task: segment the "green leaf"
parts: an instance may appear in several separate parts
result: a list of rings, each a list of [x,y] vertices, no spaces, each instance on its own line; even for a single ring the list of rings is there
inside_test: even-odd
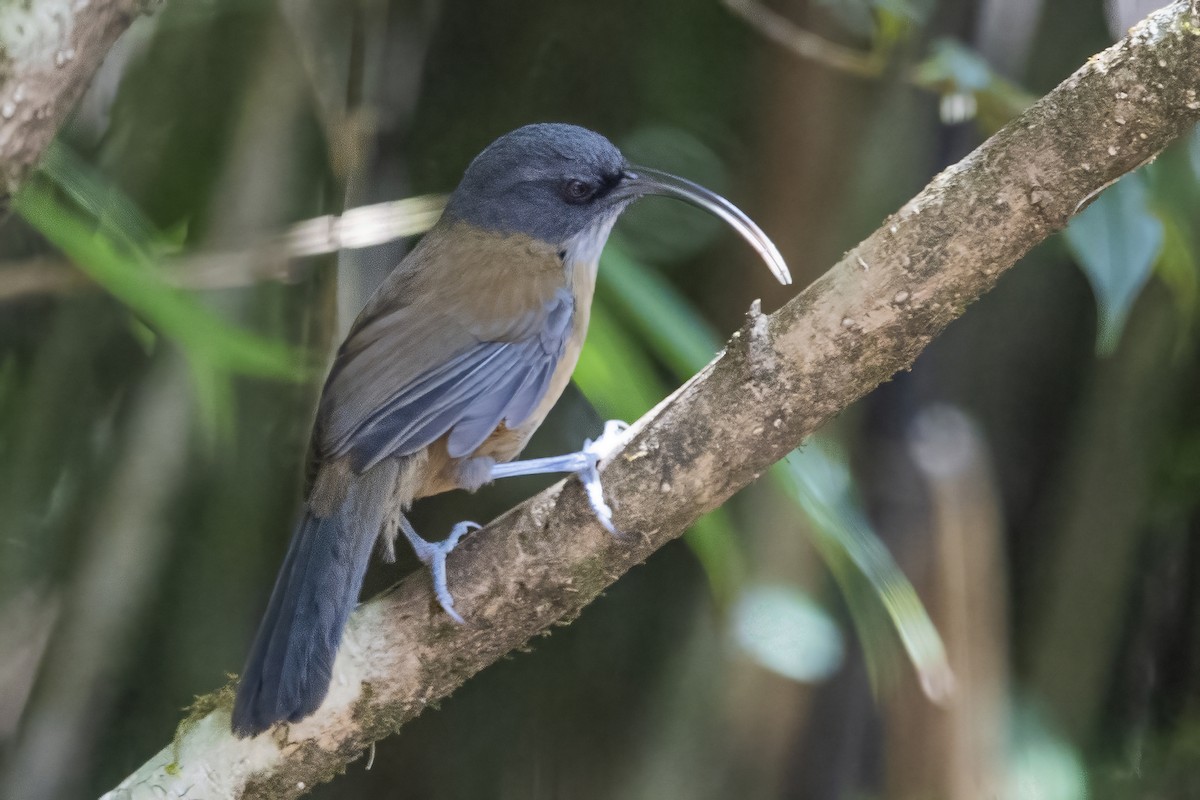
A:
[[[136,204],[67,146],[56,140],[51,143],[37,169],[95,223],[99,233],[121,245],[139,250],[154,256],[179,250],[179,243],[169,244]]]
[[[814,439],[802,450],[793,451],[776,472],[785,491],[798,503],[813,524],[816,546],[836,579],[853,614],[876,686],[889,684],[895,659],[887,650],[888,637],[881,635],[876,603],[881,604],[914,668],[928,697],[935,700],[945,699],[953,688],[953,676],[948,664],[943,643],[915,591],[869,523],[854,494],[852,477],[844,455],[836,445],[827,440]]]
[[[880,13],[885,13],[904,18],[914,23],[920,24],[926,22],[936,6],[934,0],[875,0],[875,6]]]
[[[625,333],[603,302],[595,302],[592,307],[587,339],[572,378],[599,413],[606,418],[635,419],[653,407],[668,389],[639,344]]]
[[[598,280],[598,293],[605,303],[620,311],[652,353],[671,369],[680,380],[688,378],[710,361],[721,345],[718,334],[673,287],[657,273],[630,258],[619,246],[611,245],[605,249]]]
[[[940,86],[946,91],[974,92],[987,89],[993,79],[992,69],[985,59],[957,42],[947,39],[939,39],[932,44],[930,56],[916,67],[915,76],[920,85]]]
[[[880,29],[892,28],[895,33],[909,28],[914,24],[924,23],[933,9],[933,0],[818,0],[819,4],[827,8],[840,23],[850,31],[862,36],[873,36],[880,33]]]
[[[1151,211],[1142,175],[1135,173],[1125,176],[1106,190],[1086,209],[1072,220],[1065,232],[1066,242],[1092,286],[1098,310],[1097,353],[1108,356],[1115,350],[1130,310],[1150,275],[1164,242],[1163,224]]]
[[[1163,225],[1163,244],[1154,271],[1171,293],[1180,317],[1180,343],[1186,341],[1200,321],[1200,263],[1197,258],[1200,248],[1200,234],[1195,225],[1196,209],[1200,208],[1200,182],[1191,164],[1200,137],[1195,132],[1190,139],[1169,147],[1139,173],[1144,178],[1150,208]]]
[[[40,174],[28,182],[14,198],[13,208],[81,270],[131,311],[131,333],[151,352],[160,334],[178,344],[188,361],[205,430],[217,436],[232,436],[233,391],[231,381],[234,374],[298,381],[314,377],[317,371],[304,351],[281,341],[264,338],[229,324],[200,303],[195,296],[168,285],[153,262],[156,254],[170,250],[131,203],[121,201],[107,202],[119,193],[104,194],[91,178],[72,179],[65,197]],[[51,172],[63,178],[70,160],[56,159]],[[79,209],[79,203],[92,213]]]
[[[179,343],[190,357],[203,359],[230,371],[254,376],[301,380],[312,377],[313,368],[304,352],[280,341],[264,338],[231,325],[203,306],[195,296],[168,285],[150,261],[150,256],[141,247],[133,246],[133,238],[107,235],[109,231],[68,204],[59,200],[53,190],[39,179],[28,183],[14,199],[14,207],[28,223],[59,249],[80,269],[128,307],[152,328]]]
[[[1187,330],[1200,308],[1200,270],[1189,231],[1182,226],[1174,214],[1163,216],[1164,242],[1156,268],[1156,272],[1170,290]]]
[[[697,520],[684,535],[684,540],[699,562],[708,582],[710,592],[718,608],[724,608],[731,603],[744,582],[748,570],[744,551],[736,535],[734,523],[727,509],[717,508]]]

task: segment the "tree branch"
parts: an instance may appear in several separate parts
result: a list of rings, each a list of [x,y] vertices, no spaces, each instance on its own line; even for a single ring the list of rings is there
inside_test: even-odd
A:
[[[293,797],[338,773],[371,742],[394,731],[480,670],[549,628],[571,619],[621,575],[679,534],[700,515],[720,505],[836,414],[915,359],[925,345],[1032,247],[1057,230],[1105,185],[1154,156],[1200,118],[1200,8],[1182,0],[1154,14],[960,162],[942,173],[823,277],[770,317],[753,307],[745,325],[711,364],[633,427],[626,447],[603,468],[607,493],[616,503],[616,524],[633,533],[627,541],[614,540],[594,521],[576,481],[561,482],[470,537],[451,558],[448,572],[458,606],[472,624],[458,628],[436,608],[425,573],[416,574],[358,608],[347,631],[330,695],[315,717],[246,742],[229,735],[229,691],[202,698],[174,741],[106,797]]]
[[[89,84],[113,43],[137,17],[156,5],[155,0],[36,0],[32,2],[8,2],[0,5],[0,182],[0,194],[6,196],[15,192],[41,156]]]

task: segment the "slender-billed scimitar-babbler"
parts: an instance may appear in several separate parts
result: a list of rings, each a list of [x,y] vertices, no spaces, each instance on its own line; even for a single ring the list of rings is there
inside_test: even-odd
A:
[[[370,298],[337,353],[319,403],[311,446],[309,481],[300,518],[242,675],[232,715],[233,730],[240,736],[256,735],[279,721],[297,721],[313,713],[324,699],[345,625],[357,601],[370,555],[377,546],[389,557],[398,531],[432,572],[434,594],[447,615],[461,623],[446,580],[445,558],[475,523],[460,522],[443,542],[426,541],[404,516],[415,500],[456,488],[474,490],[498,477],[557,472],[578,473],[600,523],[615,532],[595,467],[603,446],[589,443],[577,454],[513,462],[567,385],[585,337],[601,251],[618,216],[632,201],[649,194],[678,197],[712,212],[736,229],[763,257],[781,283],[791,282],[784,260],[765,234],[745,215],[722,197],[678,177],[629,164],[618,149],[600,134],[567,124],[534,124],[501,136],[471,162],[440,219]],[[620,435],[610,424],[605,437]]]

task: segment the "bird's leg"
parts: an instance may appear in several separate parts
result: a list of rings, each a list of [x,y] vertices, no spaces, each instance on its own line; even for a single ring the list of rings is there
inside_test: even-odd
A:
[[[583,448],[578,452],[557,456],[494,464],[489,475],[492,480],[514,476],[569,472],[576,473],[583,485],[593,512],[606,530],[615,535],[617,531],[612,522],[612,510],[605,501],[597,466],[599,462],[614,453],[625,441],[624,433],[629,426],[623,421],[611,420],[605,423],[604,432],[595,441],[585,439]]]
[[[403,514],[399,518],[399,526],[417,556],[430,570],[435,596],[443,609],[456,623],[463,624],[465,619],[454,609],[453,598],[448,588],[446,574],[446,557],[456,546],[461,538],[469,531],[483,527],[474,522],[464,521],[456,524],[447,538],[437,542],[427,541],[418,534]]]

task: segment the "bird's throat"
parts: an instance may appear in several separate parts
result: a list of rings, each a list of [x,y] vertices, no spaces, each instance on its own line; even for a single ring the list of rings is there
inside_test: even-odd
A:
[[[563,248],[563,262],[568,282],[577,300],[581,299],[579,290],[583,290],[589,302],[595,283],[599,258],[621,210],[616,209],[569,239]]]

